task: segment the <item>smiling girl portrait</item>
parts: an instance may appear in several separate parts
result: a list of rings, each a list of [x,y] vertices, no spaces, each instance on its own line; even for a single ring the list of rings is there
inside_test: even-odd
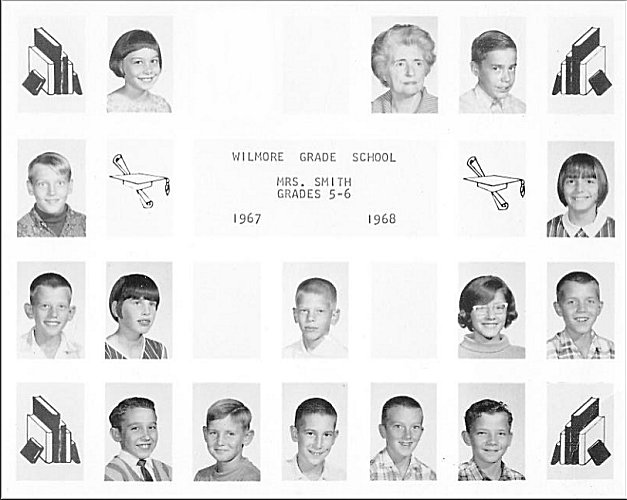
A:
[[[109,63],[109,67],[116,76],[124,79],[124,85],[111,93],[107,97],[107,112],[171,112],[171,107],[163,97],[150,92],[158,80],[161,73],[163,64],[160,46],[150,31],[136,29],[127,32],[120,36],[112,50]]]

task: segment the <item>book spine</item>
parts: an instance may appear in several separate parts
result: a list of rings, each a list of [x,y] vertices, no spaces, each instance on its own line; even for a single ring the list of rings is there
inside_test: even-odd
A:
[[[59,445],[60,419],[60,414],[44,399],[40,396],[33,397],[33,413],[43,422],[48,426],[52,433],[52,457],[56,457],[56,461],[58,461]]]
[[[73,94],[74,92],[74,88],[73,84],[74,80],[73,76],[74,74],[73,65],[72,61],[68,58],[67,65],[67,70],[66,74],[67,78],[67,93],[69,94]]]
[[[36,46],[45,54],[50,58],[53,63],[55,71],[54,90],[55,94],[61,94],[61,68],[62,64],[61,60],[62,56],[62,47],[53,37],[42,28],[36,28],[34,32],[34,41]]]
[[[572,77],[573,70],[573,66],[572,53],[568,53],[565,60],[566,62],[566,94],[574,94],[573,87],[573,75]]]
[[[68,94],[68,61],[69,62],[67,54],[64,51],[62,55],[61,74],[61,94]],[[70,73],[69,78],[72,78]]]
[[[65,453],[66,443],[66,434],[67,428],[65,422],[61,421],[60,427],[58,453],[56,457],[56,462],[61,463],[66,463],[67,461]]]

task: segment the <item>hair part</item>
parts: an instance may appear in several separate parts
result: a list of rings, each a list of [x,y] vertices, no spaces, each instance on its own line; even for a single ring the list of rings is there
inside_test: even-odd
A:
[[[556,286],[556,293],[557,301],[560,302],[563,297],[563,288],[566,282],[573,282],[583,284],[593,283],[597,291],[597,297],[600,301],[600,286],[598,281],[595,277],[588,273],[584,271],[574,271],[567,274],[561,278],[558,282]]]
[[[471,48],[471,61],[479,64],[487,57],[488,53],[497,50],[513,49],[517,50],[516,44],[510,36],[498,30],[489,30],[480,35],[473,40]]]
[[[466,410],[464,418],[466,430],[467,432],[471,432],[472,426],[476,420],[480,418],[482,414],[488,414],[493,415],[497,413],[504,413],[507,415],[509,430],[511,431],[513,416],[506,404],[500,401],[496,401],[491,399],[484,399],[474,403]]]
[[[371,49],[371,67],[374,74],[384,86],[389,87],[389,83],[387,80],[388,69],[391,62],[390,57],[391,49],[395,45],[417,46],[424,52],[425,62],[427,65],[427,75],[436,60],[435,48],[435,44],[429,33],[416,25],[408,24],[396,24],[378,35],[373,42]]]
[[[206,425],[209,426],[210,421],[220,420],[224,418],[229,417],[240,423],[245,431],[249,430],[252,417],[250,410],[240,401],[233,399],[225,398],[227,399],[221,399],[215,402],[208,408],[206,416]]]
[[[471,313],[474,305],[485,305],[492,301],[498,291],[502,292],[508,305],[505,324],[505,329],[518,317],[514,295],[511,290],[503,280],[496,276],[489,275],[477,277],[472,280],[465,286],[460,295],[459,304],[458,322],[461,327],[473,332]]]
[[[382,408],[381,417],[381,424],[385,425],[387,422],[389,412],[392,408],[397,407],[401,407],[413,409],[418,409],[422,410],[422,408],[418,401],[411,397],[403,395],[399,395],[391,398],[385,402]]]
[[[70,297],[72,294],[72,288],[67,279],[57,273],[49,272],[50,273],[45,273],[38,276],[30,283],[30,304],[35,306],[35,297],[39,286],[46,286],[52,288],[68,288],[70,292]]]
[[[305,293],[312,293],[326,296],[329,300],[333,309],[337,306],[337,291],[335,286],[329,281],[325,279],[317,277],[310,278],[300,283],[297,288],[295,296],[295,301],[297,304],[301,295]]]
[[[144,408],[149,409],[156,413],[154,402],[152,400],[142,397],[130,397],[119,402],[109,415],[109,420],[112,428],[115,428],[121,431],[122,421],[125,414],[130,410],[136,408]]]
[[[31,183],[34,181],[33,176],[33,171],[36,164],[44,165],[49,167],[59,175],[65,175],[70,182],[71,178],[71,167],[67,158],[60,154],[55,152],[45,152],[40,154],[31,161],[28,166],[28,179]]]
[[[567,158],[562,165],[558,176],[557,185],[558,196],[561,203],[567,207],[567,202],[564,193],[564,185],[567,179],[572,178],[576,179],[581,178],[585,179],[589,178],[593,178],[597,179],[598,185],[597,207],[602,205],[608,195],[609,189],[609,185],[607,176],[603,166],[599,160],[595,156],[585,153],[576,153]]]
[[[127,32],[120,36],[113,48],[110,56],[109,67],[116,76],[123,78],[124,74],[122,70],[122,62],[127,55],[138,50],[145,48],[149,48],[155,50],[158,55],[160,69],[162,66],[162,58],[159,45],[152,33],[146,30],[140,30],[136,29]]]
[[[144,299],[156,302],[156,308],[158,308],[160,297],[158,288],[155,282],[148,276],[141,274],[131,274],[120,277],[113,286],[109,298],[109,310],[114,320],[118,323],[118,318],[122,317],[121,311],[123,302],[128,299]],[[117,303],[115,309],[113,307],[113,302]]]
[[[335,420],[334,428],[337,421],[337,412],[331,403],[324,399],[315,397],[316,398],[311,398],[304,401],[297,407],[295,414],[294,426],[298,428],[302,421],[302,420],[306,415],[315,414],[327,415],[333,417]]]

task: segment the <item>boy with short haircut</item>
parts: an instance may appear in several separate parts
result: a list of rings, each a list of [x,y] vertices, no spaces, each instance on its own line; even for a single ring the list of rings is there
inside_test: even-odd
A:
[[[460,112],[465,113],[526,113],[526,106],[524,102],[510,94],[515,82],[517,63],[517,47],[513,40],[505,33],[495,30],[491,30],[483,33],[473,40],[471,51],[471,70],[478,80],[476,86],[461,96],[459,100]]]
[[[31,161],[28,167],[28,176],[27,185],[28,193],[35,197],[35,203],[32,209],[17,222],[17,237],[86,237],[86,216],[79,212],[72,210],[66,202],[68,195],[72,193],[73,183],[69,161],[63,156],[54,152],[47,152],[39,155]]]
[[[388,400],[383,406],[381,417],[381,422],[378,427],[381,437],[386,440],[386,447],[377,454],[370,462],[370,480],[390,480],[395,481],[418,480],[436,480],[436,473],[415,457],[413,453],[421,437],[423,430],[423,413],[422,408],[416,400],[408,396],[397,396]]]
[[[158,441],[157,418],[154,404],[151,400],[141,397],[132,397],[123,400],[113,409],[109,416],[109,420],[111,424],[110,434],[114,441],[120,443],[121,451],[105,467],[105,481],[172,481],[172,470],[170,466],[160,461],[150,457],[156,446]]]
[[[18,357],[34,359],[75,359],[83,357],[82,348],[79,344],[69,340],[63,330],[69,321],[73,318],[76,308],[71,304],[72,290],[70,283],[61,275],[54,273],[44,273],[33,280],[30,286],[30,302],[24,304],[24,310],[28,318],[34,320],[34,326],[25,334],[19,338],[18,347]]]
[[[347,358],[347,349],[329,334],[330,327],[338,322],[340,315],[340,311],[337,307],[337,290],[331,282],[322,278],[311,278],[302,282],[297,288],[295,296],[295,306],[293,310],[294,321],[298,324],[302,335],[300,340],[283,348],[283,358]]]
[[[242,455],[244,446],[249,445],[254,437],[254,431],[250,429],[250,425],[252,417],[250,410],[240,401],[232,399],[221,399],[212,404],[207,411],[206,420],[206,426],[203,426],[203,432],[208,451],[217,462],[206,468],[199,470],[194,477],[194,481],[260,481],[260,472],[258,468]]]
[[[526,480],[522,474],[506,466],[501,459],[511,444],[512,436],[511,429],[513,418],[512,413],[503,402],[499,402],[489,399],[485,399],[472,404],[465,413],[465,429],[462,433],[462,437],[466,445],[472,448],[472,457],[469,461],[459,464],[458,481],[496,481]]]
[[[600,299],[600,287],[598,281],[589,273],[581,271],[574,271],[561,278],[556,287],[557,300],[553,304],[556,313],[563,318],[565,326],[563,330],[547,341],[547,359],[615,359],[615,349],[613,341],[600,336],[593,330],[593,326],[601,312],[604,304]]]
[[[290,433],[292,441],[298,443],[298,450],[295,456],[285,461],[283,465],[283,479],[292,481],[345,480],[345,474],[343,470],[335,467],[326,461],[339,432],[336,428],[337,418],[337,412],[329,402],[321,398],[312,398],[304,401],[297,408],[295,415],[294,425],[290,426]]]

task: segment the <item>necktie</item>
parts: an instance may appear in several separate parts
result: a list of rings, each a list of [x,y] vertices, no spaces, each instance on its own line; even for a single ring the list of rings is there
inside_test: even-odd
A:
[[[574,238],[575,237],[588,237],[587,235],[582,228],[575,234]]]
[[[145,468],[146,460],[144,459],[139,459],[137,463],[137,464],[140,468],[144,481],[153,481],[153,479],[150,473],[146,467]]]
[[[491,114],[492,113],[503,113],[502,102],[497,99],[494,99],[490,107]]]

